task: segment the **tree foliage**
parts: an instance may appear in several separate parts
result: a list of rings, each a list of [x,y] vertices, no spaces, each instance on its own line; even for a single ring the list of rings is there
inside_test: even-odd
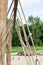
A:
[[[29,19],[28,22],[30,23],[31,22],[30,28],[32,33],[33,38],[35,45],[43,45],[43,24],[40,18],[39,17],[35,17],[31,16],[27,19]]]
[[[28,17],[28,23],[30,24],[29,27],[32,34],[33,39],[35,44],[36,45],[40,46],[41,45],[42,47],[43,43],[43,23],[39,17],[35,17],[32,16]],[[16,29],[13,29],[12,32],[12,46],[21,46],[20,42]],[[22,25],[20,26],[19,21],[18,24],[20,28],[20,33],[21,31],[22,38],[25,44],[26,44],[25,39],[23,32]],[[24,27],[28,38],[29,33],[28,32],[27,25],[26,24],[23,25]],[[30,41],[30,46],[31,44],[31,39]],[[18,21],[20,20],[16,20]],[[8,21],[9,23],[9,20]]]

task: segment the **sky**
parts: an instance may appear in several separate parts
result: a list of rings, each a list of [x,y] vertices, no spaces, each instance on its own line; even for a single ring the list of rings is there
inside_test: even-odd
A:
[[[28,19],[28,16],[33,15],[35,18],[37,16],[41,18],[42,21],[43,19],[43,0],[20,0],[24,11],[26,16],[26,19]],[[8,7],[9,9],[10,4],[12,0],[9,0]],[[21,11],[19,6],[18,4],[18,8],[20,12],[21,13]],[[13,7],[13,6],[12,5],[12,7]],[[21,14],[21,15],[22,15],[23,14]]]

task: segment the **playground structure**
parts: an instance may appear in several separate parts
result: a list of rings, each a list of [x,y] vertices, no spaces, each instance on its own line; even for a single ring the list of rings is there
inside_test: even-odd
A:
[[[37,60],[39,65],[40,65],[40,63],[39,60],[37,59],[37,53],[34,44],[32,36],[30,35],[30,31],[28,26],[28,23],[26,19],[20,0],[12,0],[11,4],[10,4],[10,6],[7,12],[7,5],[8,5],[8,0],[0,0],[0,65],[5,65],[4,62],[5,62],[5,53],[4,53],[4,50],[6,48],[6,45],[7,45],[7,54],[6,54],[6,65],[11,65],[11,48],[12,48],[12,44],[11,43],[12,43],[12,30],[13,28],[16,28],[21,44],[21,45],[23,49],[24,55],[28,64],[28,65],[30,65],[29,62],[33,62],[33,65],[37,65]],[[17,8],[18,4],[19,4],[22,11],[22,14],[23,14],[24,20],[25,20],[27,27],[30,39],[30,37],[33,47],[34,48],[35,56],[36,57],[36,64],[35,64],[34,57],[32,56],[32,61],[30,57],[30,53],[32,55],[32,50],[31,50],[30,44],[29,45],[28,39],[23,24],[22,18],[20,13],[18,7]],[[22,40],[22,37],[20,32],[20,29],[17,23],[16,19],[18,18],[21,21],[22,27],[23,28],[23,33],[24,33],[25,41],[26,41],[26,46],[23,40]],[[9,14],[10,13],[10,20],[6,26],[6,20]],[[26,57],[26,52],[28,53],[28,58],[30,61],[28,62]],[[11,10],[12,6],[14,4],[14,6],[11,13],[10,13],[10,10]],[[18,15],[17,15],[17,12],[18,12]],[[12,22],[12,20],[15,20]],[[28,48],[30,49],[28,50]],[[20,15],[18,16],[18,15]],[[32,63],[31,64],[32,65]]]

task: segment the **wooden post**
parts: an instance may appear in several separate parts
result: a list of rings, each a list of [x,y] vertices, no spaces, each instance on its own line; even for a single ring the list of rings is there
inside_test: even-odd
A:
[[[0,65],[6,65],[4,64],[5,62],[5,57],[4,54],[5,56],[4,52],[5,46],[4,40],[5,42],[5,38],[6,26],[6,20],[7,8],[7,0],[0,0]]]
[[[14,28],[15,28],[16,16],[17,10],[18,0],[14,0]]]

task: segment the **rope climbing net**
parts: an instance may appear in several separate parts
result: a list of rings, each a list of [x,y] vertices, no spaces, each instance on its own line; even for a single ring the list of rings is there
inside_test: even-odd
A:
[[[9,63],[11,63],[11,61],[8,60],[12,58],[10,56],[12,55],[10,53],[11,52],[11,44],[10,43],[13,42],[11,41],[12,40],[12,35],[11,35],[12,34],[12,30],[15,24],[15,29],[17,30],[17,33],[20,41],[21,43],[21,45],[23,49],[24,55],[28,65],[32,65],[33,62],[33,65],[37,65],[37,61],[36,62],[34,61],[34,56],[32,55],[32,50],[30,44],[28,40],[30,38],[32,43],[32,45],[34,49],[35,55],[36,56],[36,60],[38,60],[39,64],[40,65],[40,63],[39,60],[37,58],[38,55],[37,55],[37,52],[35,48],[34,41],[33,41],[32,35],[30,35],[30,29],[29,29],[29,26],[25,16],[25,13],[24,14],[23,7],[22,7],[20,0],[12,0],[11,4],[11,3],[9,8],[7,12],[7,18],[9,16],[9,13],[10,13],[9,21],[6,22],[8,24],[6,26],[7,29],[6,29],[6,36],[5,36],[5,41],[7,46],[8,45],[8,48],[7,49],[9,50],[7,51],[7,65],[11,65]],[[22,14],[24,18],[28,30],[28,38],[25,30],[25,27],[23,26],[23,20],[22,20],[21,14],[17,6],[18,6],[18,4],[19,4],[20,8],[21,8]],[[20,28],[18,24],[17,19],[18,18],[22,26],[23,32],[24,33],[25,41],[26,41],[26,44],[24,42],[22,38],[22,34],[21,34]],[[28,60],[26,56],[26,52],[28,54]],[[32,55],[30,59],[30,55]],[[31,62],[30,64],[29,62]],[[9,46],[10,46],[10,49]],[[17,2],[15,3],[15,2]],[[17,3],[19,3],[17,4]],[[12,11],[10,12],[10,11]],[[32,58],[32,60],[31,59]],[[14,6],[13,5],[14,5]],[[15,5],[16,5],[16,6]],[[13,6],[13,7],[12,7]],[[9,53],[8,53],[9,52]],[[10,58],[9,57],[10,57]]]

